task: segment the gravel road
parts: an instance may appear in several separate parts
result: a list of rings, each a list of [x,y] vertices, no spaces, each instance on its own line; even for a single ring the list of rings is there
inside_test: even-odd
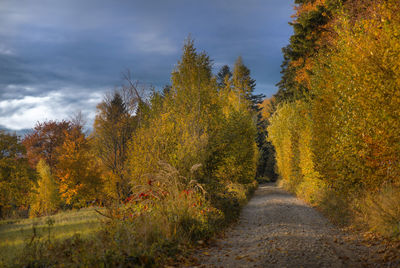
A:
[[[251,200],[243,210],[238,223],[225,233],[225,238],[216,241],[211,247],[200,250],[197,254],[199,267],[324,267],[363,267],[362,256],[368,250],[361,248],[355,249],[353,244],[351,247],[344,242],[342,232],[327,221],[320,213],[292,195],[272,184],[265,184],[260,186]]]

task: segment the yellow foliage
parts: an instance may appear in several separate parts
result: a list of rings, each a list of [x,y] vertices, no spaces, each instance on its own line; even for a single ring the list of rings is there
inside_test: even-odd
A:
[[[389,238],[400,239],[400,189],[389,186],[385,186],[377,193],[368,193],[359,201],[356,202],[359,203],[357,212],[358,220],[361,224],[367,224],[369,229]]]
[[[315,170],[314,155],[311,148],[312,136],[312,123],[309,112],[309,105],[303,101],[296,101],[298,102],[285,104],[280,106],[270,120],[271,124],[268,128],[269,138],[276,150],[277,170],[280,175],[282,185],[290,191],[299,193],[297,188],[302,184],[320,180],[320,174]],[[303,196],[307,199],[314,197]]]
[[[257,160],[257,148],[255,142],[256,131],[254,118],[249,109],[250,103],[246,98],[250,91],[248,84],[252,81],[243,81],[239,79],[240,75],[246,76],[247,69],[243,68],[239,58],[232,83],[227,83],[227,87],[219,92],[215,78],[211,75],[210,59],[203,53],[197,53],[190,39],[185,46],[183,56],[176,69],[172,74],[172,84],[170,92],[163,97],[162,101],[158,103],[154,102],[151,111],[155,113],[150,116],[147,123],[136,131],[129,144],[128,173],[132,185],[143,184],[147,175],[156,172],[159,168],[158,164],[160,160],[166,162],[175,168],[184,176],[190,176],[190,167],[200,163],[202,167],[198,175],[202,182],[208,182],[217,181],[221,182],[232,181],[243,183],[248,183],[254,179]]]
[[[277,170],[280,175],[282,185],[311,203],[318,205],[337,221],[341,222],[356,211],[359,218],[373,230],[387,236],[399,236],[399,201],[398,188],[400,184],[400,36],[400,7],[397,0],[389,0],[375,3],[369,7],[369,16],[360,17],[355,20],[344,13],[338,13],[335,21],[335,42],[330,42],[331,47],[320,51],[313,59],[309,96],[305,100],[292,103],[281,104],[270,120],[271,124],[268,129],[269,137],[276,150]]]
[[[32,195],[32,201],[30,211],[30,216],[32,217],[44,215],[50,215],[56,212],[60,204],[60,200],[57,183],[56,183],[48,165],[42,158],[37,165],[37,171],[39,174],[39,178],[37,187],[33,190],[35,191]]]
[[[61,146],[57,148],[58,158],[55,173],[59,182],[59,191],[64,202],[75,207],[85,207],[87,202],[93,201],[100,196],[101,189],[102,187],[100,169],[99,165],[95,162],[94,158],[90,151],[89,141],[79,127],[74,127],[69,133],[65,133],[65,141]]]
[[[314,70],[315,74],[312,83],[312,94],[317,97],[313,102],[313,118],[315,123],[316,145],[316,152],[323,160],[319,166],[319,170],[343,188],[359,186],[365,188],[376,190],[386,181],[397,183],[400,173],[398,162],[400,155],[400,96],[399,92],[400,84],[400,63],[398,59],[400,52],[400,44],[399,40],[400,24],[399,7],[394,5],[394,1],[390,1],[386,4],[375,6],[375,17],[358,21],[355,25],[346,18],[342,18],[337,29],[338,41],[336,49],[327,55],[321,53],[317,60],[317,66]]]

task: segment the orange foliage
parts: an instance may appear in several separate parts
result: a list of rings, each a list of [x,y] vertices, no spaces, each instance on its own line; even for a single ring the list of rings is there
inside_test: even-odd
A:
[[[65,141],[61,146],[57,148],[58,160],[56,174],[59,180],[60,195],[67,204],[79,207],[85,205],[85,202],[91,201],[97,197],[101,188],[100,173],[99,168],[90,152],[89,142],[82,131],[80,126],[76,126],[69,132],[65,132]]]
[[[295,6],[294,8],[296,12],[294,15],[292,15],[293,18],[297,18],[303,13],[304,13],[316,10],[317,7],[320,6],[324,6],[326,1],[327,0],[315,0],[315,1],[311,3],[311,2],[308,3]],[[296,22],[296,21],[297,20],[293,21]]]
[[[22,142],[26,149],[27,153],[27,157],[32,168],[36,168],[37,164],[42,157],[47,163],[50,167],[50,169],[54,169],[56,162],[57,157],[56,148],[61,145],[64,141],[66,131],[69,131],[71,128],[71,123],[64,120],[60,122],[54,121],[50,121],[39,123],[35,126],[34,131],[30,134],[26,135]]]
[[[274,105],[275,107],[275,97],[270,97],[272,98],[267,98],[260,104],[259,105],[260,108],[262,108],[261,113],[263,118],[265,119],[269,119],[275,110]]]
[[[310,73],[312,69],[313,65],[313,59],[311,58],[301,58],[296,61],[292,61],[291,64],[295,67],[300,67],[296,70],[296,74],[295,81],[296,81],[300,84],[302,84],[308,88],[311,86],[310,83]]]

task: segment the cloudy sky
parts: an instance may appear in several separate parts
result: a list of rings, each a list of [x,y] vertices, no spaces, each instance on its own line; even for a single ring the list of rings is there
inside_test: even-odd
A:
[[[256,92],[270,96],[276,92],[275,84],[280,80],[281,48],[286,45],[292,32],[288,23],[293,12],[293,0],[36,0],[0,0],[0,128],[19,130],[33,127],[38,121],[63,119],[80,110],[87,117],[90,124],[95,114],[95,107],[105,93],[123,83],[121,73],[128,68],[131,72],[134,80],[159,88],[170,82],[170,73],[179,59],[184,39],[190,34],[195,40],[195,46],[201,51],[205,51],[213,59],[215,72],[224,64],[232,65],[240,54],[257,82]]]

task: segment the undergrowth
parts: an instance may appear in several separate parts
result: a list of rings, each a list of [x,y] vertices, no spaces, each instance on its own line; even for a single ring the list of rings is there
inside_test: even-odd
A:
[[[216,189],[206,188],[193,179],[182,177],[176,169],[165,163],[160,163],[161,169],[157,174],[149,175],[147,184],[134,186],[136,194],[132,195],[122,204],[108,207],[107,212],[99,212],[107,218],[103,223],[101,229],[94,238],[82,238],[79,234],[62,241],[51,239],[51,223],[48,236],[37,236],[35,232],[31,239],[26,243],[22,254],[13,260],[14,265],[26,267],[116,267],[158,267],[163,264],[177,260],[176,256],[186,254],[188,249],[198,241],[208,239],[238,217],[240,210],[257,186],[255,181],[245,185],[234,183],[220,185]]]

